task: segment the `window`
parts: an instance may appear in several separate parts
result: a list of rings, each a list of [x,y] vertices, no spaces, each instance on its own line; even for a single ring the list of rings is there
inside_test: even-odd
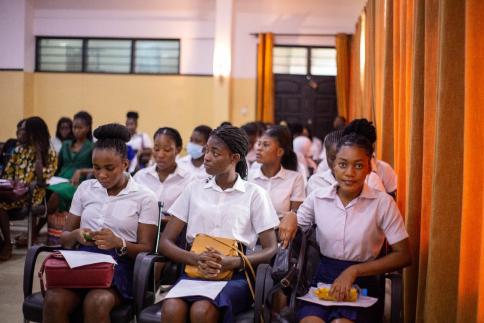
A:
[[[336,49],[334,48],[311,47],[295,46],[275,46],[273,53],[273,70],[275,74],[317,75],[332,76],[336,76]]]
[[[179,74],[180,46],[180,40],[154,40],[136,39],[60,38],[51,38],[39,37],[37,40],[36,71],[73,72],[116,73],[138,73],[161,74]]]

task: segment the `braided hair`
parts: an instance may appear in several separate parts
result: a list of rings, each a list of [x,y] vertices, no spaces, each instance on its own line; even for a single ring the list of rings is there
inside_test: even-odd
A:
[[[225,125],[227,126],[221,126],[213,130],[210,136],[216,137],[224,142],[232,153],[240,154],[240,159],[236,165],[236,172],[242,177],[240,178],[246,179],[248,174],[248,168],[247,163],[245,158],[248,152],[248,138],[246,133],[241,128]]]
[[[160,135],[166,135],[170,137],[175,143],[176,148],[181,148],[183,144],[181,135],[180,134],[176,129],[169,127],[161,127],[156,131],[154,135],[154,139],[155,139]]]
[[[343,130],[341,129],[330,132],[329,135],[328,133],[324,139],[324,146],[326,150],[326,151],[330,150],[333,145],[337,145],[343,135]]]
[[[369,142],[373,145],[376,141],[377,137],[376,132],[376,130],[373,124],[373,123],[366,119],[362,118],[363,119],[355,119],[344,128],[343,132],[343,136],[348,135],[352,133],[354,133],[358,134],[367,138]]]
[[[280,147],[284,150],[284,154],[281,158],[281,165],[285,168],[290,170],[297,171],[298,166],[298,162],[297,157],[293,150],[292,143],[292,136],[290,131],[287,127],[279,125],[275,125],[265,131],[264,134],[265,135],[275,139],[278,143]]]
[[[373,154],[373,146],[371,142],[364,136],[356,133],[352,133],[347,135],[346,135],[341,138],[337,145],[337,152],[339,152],[342,147],[345,146],[355,146],[363,149],[366,153],[370,160]]]
[[[127,128],[121,124],[113,123],[103,125],[95,129],[94,136],[98,139],[94,145],[94,149],[111,149],[120,155],[123,159],[127,159],[127,149],[126,142],[128,142],[130,138],[130,134]]]

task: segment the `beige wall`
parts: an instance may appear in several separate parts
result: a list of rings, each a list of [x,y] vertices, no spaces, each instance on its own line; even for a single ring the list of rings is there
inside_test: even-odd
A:
[[[0,121],[0,141],[4,140],[15,135],[15,124],[24,116],[38,115],[46,120],[52,135],[58,119],[63,116],[72,117],[77,111],[84,109],[93,114],[94,126],[110,122],[119,122],[124,123],[126,110],[137,110],[140,114],[139,129],[152,135],[159,126],[170,126],[178,129],[186,142],[194,126],[204,123],[213,127],[218,125],[217,112],[214,107],[214,90],[213,77],[185,76],[159,76],[95,74],[47,73],[0,72],[0,107],[2,114]],[[230,121],[237,125],[254,120],[255,112],[255,91],[256,81],[252,79],[234,79],[231,81],[230,112],[223,115],[230,115]]]

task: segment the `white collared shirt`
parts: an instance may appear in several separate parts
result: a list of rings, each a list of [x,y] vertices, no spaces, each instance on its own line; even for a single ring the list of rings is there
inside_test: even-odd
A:
[[[323,187],[331,186],[337,184],[337,181],[333,175],[332,171],[329,169],[323,172],[318,172],[314,174],[309,178],[308,183],[306,190],[308,195],[317,189]],[[370,187],[376,189],[385,193],[385,189],[382,182],[380,178],[376,173],[372,171],[365,179],[365,183]]]
[[[281,168],[277,174],[270,178],[266,177],[262,172],[260,167],[249,173],[248,181],[256,184],[265,189],[269,194],[273,205],[279,217],[282,216],[283,211],[284,212],[290,211],[290,202],[300,202],[304,201],[305,197],[304,180],[302,175],[298,172]]]
[[[177,164],[182,167],[188,170],[195,178],[202,179],[206,179],[211,177],[208,173],[207,175],[203,162],[200,167],[196,167],[192,162],[190,154],[185,156],[177,159]]]
[[[397,191],[397,176],[395,172],[391,166],[387,163],[381,160],[379,160],[374,157],[371,161],[372,163],[372,169],[379,177],[386,192],[391,193]]]
[[[171,214],[187,224],[187,231],[186,236],[187,240],[190,244],[198,233],[202,233],[218,237],[236,239],[252,250],[255,246],[259,233],[278,226],[279,221],[267,192],[255,184],[247,182],[239,176],[232,188],[222,190],[216,183],[214,178],[207,180],[196,180],[190,183],[168,211]]]
[[[168,175],[168,177],[161,183],[156,170],[156,165],[154,165],[137,172],[134,176],[134,180],[140,184],[145,186],[154,192],[159,202],[163,202],[163,208],[165,211],[169,209],[174,202],[179,196],[188,183],[195,179],[194,177],[189,171],[182,167],[177,166],[174,172]]]
[[[320,249],[321,254],[334,259],[364,262],[375,259],[378,255],[386,238],[390,245],[397,243],[408,237],[402,217],[392,197],[385,193],[371,188],[365,183],[362,193],[345,207],[342,203],[336,192],[337,185],[318,189],[309,195],[299,208],[297,214],[298,226],[307,227],[316,224],[316,236]]]
[[[86,228],[96,231],[105,228],[112,230],[114,234],[130,242],[137,243],[137,235],[138,223],[151,224],[157,226],[158,222],[158,205],[154,193],[134,181],[128,174],[129,178],[127,186],[115,196],[109,196],[106,189],[95,179],[83,181],[78,187],[74,195],[70,209],[70,213],[81,218],[80,228]]]

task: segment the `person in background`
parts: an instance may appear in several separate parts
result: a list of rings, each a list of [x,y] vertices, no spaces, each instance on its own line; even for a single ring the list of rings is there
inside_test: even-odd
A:
[[[256,158],[256,153],[254,147],[255,144],[261,134],[260,129],[256,122],[251,122],[244,124],[240,129],[244,130],[248,137],[249,143],[248,148],[249,150],[246,157],[247,162],[249,167],[255,162]]]
[[[102,289],[80,289],[50,288],[46,291],[43,309],[43,323],[69,322],[69,316],[80,305],[85,322],[110,322],[110,313],[113,308],[122,303],[133,299],[133,275],[135,258],[140,252],[152,252],[156,234],[158,214],[158,207],[155,196],[151,191],[135,182],[126,171],[128,165],[126,143],[130,137],[128,130],[120,124],[107,124],[97,128],[93,133],[97,139],[92,155],[93,171],[95,179],[86,180],[78,187],[72,202],[65,229],[61,237],[61,247],[72,249],[79,245],[79,250],[110,255],[117,261],[111,287]]]
[[[341,116],[337,116],[333,121],[333,129],[336,130],[342,129],[346,126],[347,122],[345,117]]]
[[[130,163],[128,170],[130,173],[135,172],[136,168],[141,169],[138,166],[138,155],[142,154],[145,155],[149,155],[151,160],[151,155],[153,144],[151,140],[149,135],[145,133],[138,133],[137,131],[139,115],[136,111],[129,111],[126,115],[126,126],[128,129],[131,137],[127,144],[128,148],[128,159]]]
[[[311,145],[311,155],[313,160],[315,161],[319,161],[322,150],[323,144],[321,140],[317,137],[312,135],[312,133],[309,127],[305,126],[303,128],[303,135],[307,137],[311,140],[312,144]]]
[[[59,119],[57,123],[55,136],[51,140],[51,144],[58,155],[62,147],[63,142],[66,140],[73,140],[74,138],[73,132],[72,127],[73,129],[73,123],[71,119],[67,117],[63,117]]]
[[[24,130],[21,126],[25,119],[21,119],[17,124],[16,129],[16,138],[12,138],[7,140],[3,145],[0,151],[0,174],[3,174],[3,171],[11,157],[16,147],[19,145],[25,144],[25,142],[21,142],[21,138],[25,138],[24,134]]]
[[[16,147],[6,167],[2,176],[3,179],[14,180],[29,185],[35,181],[40,182],[45,182],[54,175],[57,165],[57,156],[50,144],[50,135],[46,123],[39,117],[31,117],[24,120],[20,125],[19,140],[21,144]],[[1,231],[5,241],[0,252],[0,261],[5,261],[11,258],[12,252],[12,248],[10,232],[9,212],[24,207],[29,203],[27,195],[25,197],[14,201],[0,200],[0,223]],[[33,205],[37,205],[43,202],[45,194],[45,189],[36,185],[32,195],[32,201]]]
[[[200,125],[195,127],[191,134],[189,142],[187,145],[187,155],[178,159],[177,162],[179,166],[185,168],[197,178],[208,178],[210,175],[207,174],[203,163],[204,159],[204,149],[207,143],[209,136],[213,129],[208,126],[204,125]]]

